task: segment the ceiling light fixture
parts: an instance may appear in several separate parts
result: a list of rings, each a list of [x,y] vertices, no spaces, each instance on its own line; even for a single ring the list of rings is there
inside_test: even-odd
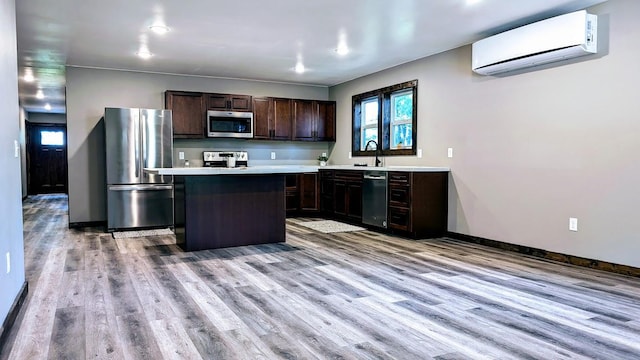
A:
[[[50,111],[51,109],[51,105],[48,103],[46,103],[44,108],[46,109],[44,110]]]
[[[160,24],[155,24],[151,26],[149,26],[149,28],[150,30],[159,35],[163,35],[169,32],[170,30],[170,28],[164,25]]]
[[[343,56],[348,54],[349,53],[349,49],[347,45],[344,43],[340,43],[336,49],[335,50],[338,55]]]
[[[141,47],[137,53],[136,54],[141,58],[146,60],[151,58],[153,55],[147,48]]]
[[[343,56],[348,54],[350,50],[347,44],[346,33],[343,28],[340,32],[338,38],[338,45],[335,51],[338,55]]]
[[[299,61],[296,65],[294,69],[296,73],[300,74],[304,73],[306,69],[305,68],[303,64]]]
[[[39,99],[44,99],[44,97],[45,97],[43,92],[42,89],[38,89],[37,93],[36,94],[36,98]]]

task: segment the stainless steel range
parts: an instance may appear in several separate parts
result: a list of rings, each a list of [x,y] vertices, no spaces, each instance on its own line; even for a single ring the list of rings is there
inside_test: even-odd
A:
[[[245,151],[204,151],[203,154],[204,167],[228,167],[232,168],[237,167],[248,167],[248,153]]]

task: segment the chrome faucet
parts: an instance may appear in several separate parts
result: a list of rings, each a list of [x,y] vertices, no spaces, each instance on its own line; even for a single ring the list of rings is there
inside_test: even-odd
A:
[[[376,147],[375,150],[375,167],[379,167],[381,162],[381,161],[379,158],[379,151],[380,151],[378,143],[374,140],[369,140],[366,144],[364,150],[367,151],[370,143],[374,143]]]

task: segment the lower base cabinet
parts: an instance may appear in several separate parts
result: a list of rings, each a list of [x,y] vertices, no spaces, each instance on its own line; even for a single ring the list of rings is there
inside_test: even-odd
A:
[[[388,172],[388,196],[389,200],[388,215],[388,226],[390,230],[413,238],[418,238],[442,236],[447,231],[448,195],[448,172]]]
[[[442,236],[447,231],[448,195],[448,172],[388,172],[388,196],[387,229],[375,229],[417,239]],[[324,170],[319,170],[320,212],[323,217],[362,225],[362,178],[363,172],[359,170]]]
[[[320,214],[320,198],[319,177],[317,173],[303,173],[299,174],[287,174],[285,180],[285,197],[287,216],[301,215],[306,215],[311,216]]]

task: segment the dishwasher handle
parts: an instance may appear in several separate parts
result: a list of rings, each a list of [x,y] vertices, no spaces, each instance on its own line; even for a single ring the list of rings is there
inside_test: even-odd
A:
[[[363,176],[364,179],[383,180],[387,179],[385,175],[370,175],[368,174]]]

